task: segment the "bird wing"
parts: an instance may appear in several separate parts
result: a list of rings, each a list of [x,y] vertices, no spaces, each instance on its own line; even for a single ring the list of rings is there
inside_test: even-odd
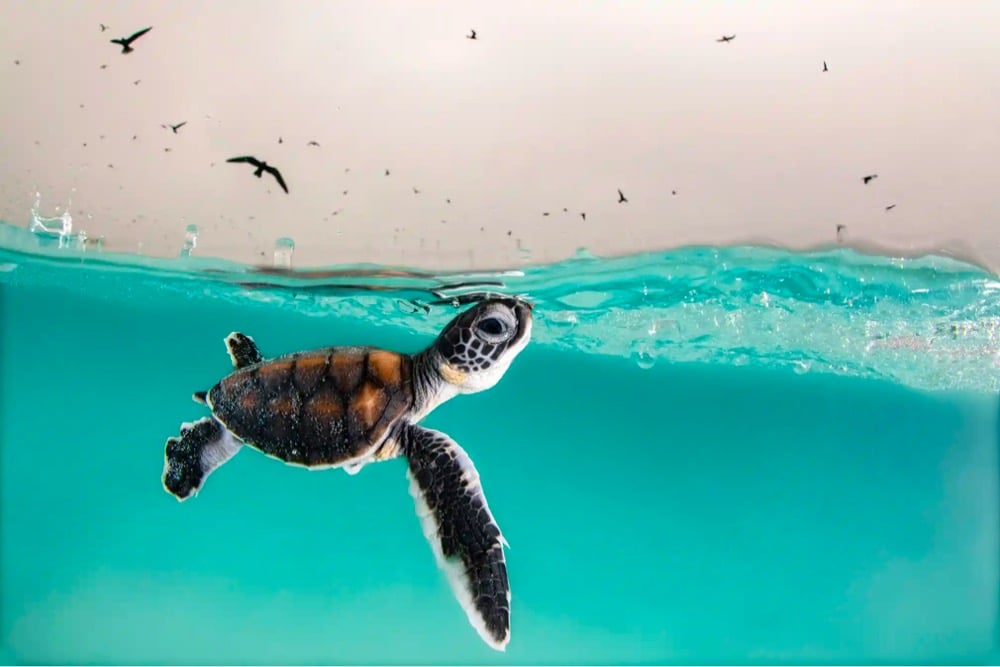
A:
[[[227,162],[234,163],[248,163],[258,167],[261,165],[260,161],[255,158],[251,156],[241,156],[228,159],[227,158]]]
[[[188,123],[185,121],[173,126],[175,129],[179,129]]]
[[[114,39],[111,39],[110,42],[116,44],[123,46],[127,46],[127,40],[124,38],[118,38]]]
[[[144,35],[152,29],[152,27],[148,27],[135,33],[128,38],[127,37],[127,42],[131,43],[133,41]]]
[[[276,180],[282,189],[287,193],[289,192],[288,188],[279,171],[275,167],[269,166],[264,169],[273,176]]]

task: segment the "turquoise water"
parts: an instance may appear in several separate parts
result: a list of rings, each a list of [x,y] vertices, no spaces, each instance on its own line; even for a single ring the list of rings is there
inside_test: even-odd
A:
[[[997,660],[1000,496],[996,281],[977,269],[947,259],[892,260],[839,251],[800,255],[762,248],[694,249],[616,260],[587,259],[500,275],[456,276],[291,275],[190,258],[168,262],[44,248],[20,230],[5,227],[0,262],[0,481],[0,658],[25,663],[596,663],[979,662]],[[451,434],[473,457],[505,537],[513,595],[511,643],[503,655],[482,644],[451,595],[416,520],[401,459],[367,467],[356,476],[291,468],[246,449],[211,477],[198,497],[180,505],[160,487],[164,439],[205,412],[189,398],[231,369],[221,340],[233,329],[252,334],[267,355],[334,344],[368,344],[415,352],[457,311],[450,305],[409,306],[480,289],[526,294],[536,302],[536,338],[493,391],[453,399],[423,422]]]

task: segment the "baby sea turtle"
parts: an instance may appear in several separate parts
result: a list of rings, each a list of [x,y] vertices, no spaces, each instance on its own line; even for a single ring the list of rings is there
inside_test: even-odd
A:
[[[530,339],[532,324],[531,304],[512,298],[490,298],[456,316],[426,350],[410,355],[367,347],[331,347],[264,360],[252,338],[234,331],[225,340],[235,370],[206,392],[195,393],[194,399],[210,407],[213,415],[181,426],[181,434],[166,441],[163,480],[164,489],[182,501],[197,493],[209,475],[247,445],[286,463],[311,468],[342,468],[354,475],[367,463],[403,456],[408,460],[408,478],[423,531],[456,596],[480,636],[495,649],[504,650],[509,640],[510,594],[503,547],[507,545],[488,506],[476,469],[465,451],[446,434],[417,425],[419,421],[439,405],[458,394],[480,392],[495,385]]]

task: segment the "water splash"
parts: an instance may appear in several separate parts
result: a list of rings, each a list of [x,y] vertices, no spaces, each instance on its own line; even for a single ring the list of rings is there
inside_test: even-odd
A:
[[[72,234],[73,222],[72,216],[68,207],[58,216],[48,217],[41,215],[41,194],[36,191],[34,203],[30,211],[29,230],[39,238],[54,240],[58,242],[59,247],[68,247],[68,244],[62,240]],[[57,212],[61,207],[57,206]]]

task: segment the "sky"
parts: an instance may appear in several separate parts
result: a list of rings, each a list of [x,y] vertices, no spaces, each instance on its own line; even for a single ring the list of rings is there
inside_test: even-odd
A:
[[[768,243],[803,248],[842,244],[894,254],[945,253],[999,268],[1000,52],[994,41],[1000,3],[976,0],[955,4],[920,2],[682,1],[411,2],[396,0],[346,2],[241,0],[201,2],[7,0],[0,29],[0,156],[0,220],[25,225],[38,192],[43,216],[70,207],[76,228],[105,238],[105,248],[169,256],[180,252],[188,224],[198,225],[197,254],[269,262],[278,237],[295,239],[295,266],[366,262],[433,268],[483,268],[559,260],[584,247],[597,255],[615,255],[695,244]],[[252,154],[279,168],[291,190],[285,195],[267,175],[257,181],[250,166],[224,160]],[[127,56],[107,40],[152,25]],[[188,121],[176,134],[160,125]]]

